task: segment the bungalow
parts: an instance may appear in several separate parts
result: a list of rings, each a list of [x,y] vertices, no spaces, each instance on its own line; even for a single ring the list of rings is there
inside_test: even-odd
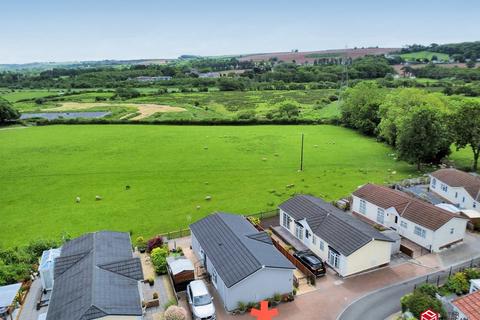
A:
[[[430,174],[430,190],[436,194],[462,209],[472,209],[480,212],[480,177],[452,168],[447,169],[440,169]]]
[[[139,280],[143,280],[143,274],[140,259],[134,258],[129,234],[125,233],[101,231],[103,232],[90,233],[67,242],[62,246],[60,256],[55,259],[53,288],[46,319],[47,320],[84,319],[138,320],[142,319],[142,297]]]
[[[394,230],[404,237],[433,252],[437,252],[444,248],[456,243],[463,241],[467,224],[467,220],[459,215],[445,210],[396,190],[383,186],[371,184],[367,184],[354,191],[353,196],[352,211],[358,215],[384,227]]]
[[[273,245],[269,236],[266,232],[259,232],[242,216],[223,213],[215,213],[190,225],[192,237],[192,249],[201,262],[211,278],[212,282],[223,302],[226,311],[234,311],[238,306],[239,302],[257,302],[272,297],[276,294],[284,294],[291,293],[293,289],[293,272],[295,268]]]
[[[321,199],[306,195],[298,195],[288,200],[280,205],[280,224],[323,260],[341,276],[347,276],[388,264],[391,256],[393,240],[359,219],[349,215]]]

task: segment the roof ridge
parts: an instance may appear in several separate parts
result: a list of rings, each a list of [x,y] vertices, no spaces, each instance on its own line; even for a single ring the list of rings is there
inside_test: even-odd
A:
[[[235,232],[230,227],[223,219],[219,213],[221,212],[216,212],[216,214],[219,218],[222,224],[224,224],[239,241],[239,242],[241,245],[250,255],[258,264],[263,266],[263,264],[258,260],[256,256],[251,253],[251,252]],[[242,214],[241,217],[246,220],[244,216]],[[246,237],[246,235],[242,235],[245,237]],[[246,221],[249,223],[251,222]]]

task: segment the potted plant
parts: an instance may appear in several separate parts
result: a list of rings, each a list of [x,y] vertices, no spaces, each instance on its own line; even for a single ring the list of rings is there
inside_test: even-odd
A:
[[[150,286],[153,286],[155,282],[154,278],[153,277],[149,277],[151,278],[147,278],[149,279],[147,280]]]
[[[153,299],[155,300],[159,298],[159,296],[157,292],[154,292],[153,295]]]

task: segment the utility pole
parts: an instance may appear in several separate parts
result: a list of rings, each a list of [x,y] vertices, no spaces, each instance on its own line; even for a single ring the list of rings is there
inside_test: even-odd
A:
[[[304,135],[302,132],[301,139],[301,158],[300,167],[300,171],[303,171],[303,167],[304,151]]]

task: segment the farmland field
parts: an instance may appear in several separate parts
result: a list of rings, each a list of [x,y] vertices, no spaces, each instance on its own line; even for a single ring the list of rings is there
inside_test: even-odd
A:
[[[433,56],[437,56],[439,62],[440,61],[448,61],[449,59],[449,55],[447,54],[434,52],[426,51],[419,51],[421,52],[406,53],[401,55],[402,58],[408,61],[413,61],[417,59],[424,59],[431,60]]]
[[[159,233],[185,228],[191,222],[217,210],[245,214],[272,210],[281,202],[295,193],[310,193],[331,200],[347,195],[360,185],[369,181],[381,183],[398,180],[416,173],[412,166],[395,160],[391,149],[351,130],[333,126],[253,126],[231,127],[227,126],[201,127],[126,125],[95,126],[91,125],[31,127],[23,129],[0,130],[0,155],[2,190],[0,197],[2,228],[0,235],[0,245],[7,246],[22,244],[33,238],[53,238],[66,231],[73,236],[89,231],[107,229],[132,231],[134,236],[143,235],[147,237]],[[300,134],[305,133],[305,170],[298,173],[300,154]],[[94,200],[97,195],[103,197],[101,201]],[[77,196],[81,198],[80,204],[75,201]]]

